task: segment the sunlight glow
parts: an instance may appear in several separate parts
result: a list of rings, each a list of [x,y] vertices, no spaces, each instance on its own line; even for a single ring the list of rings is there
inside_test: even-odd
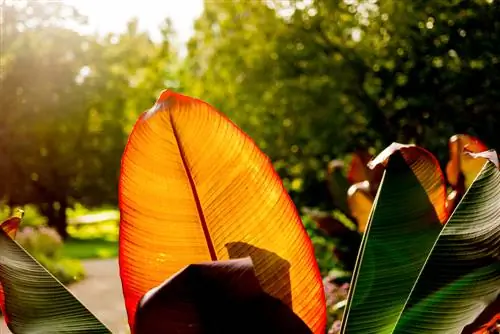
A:
[[[88,27],[81,32],[84,33],[92,33],[97,31],[102,34],[112,32],[123,32],[126,28],[127,22],[134,17],[137,17],[139,21],[139,29],[148,31],[152,39],[158,42],[161,38],[160,27],[166,18],[171,18],[177,37],[177,42],[179,46],[185,44],[193,33],[193,24],[195,19],[201,15],[203,8],[203,0],[185,0],[181,1],[169,0],[164,1],[152,0],[129,0],[125,1],[97,0],[64,0],[65,3],[72,5],[82,14],[88,17]]]

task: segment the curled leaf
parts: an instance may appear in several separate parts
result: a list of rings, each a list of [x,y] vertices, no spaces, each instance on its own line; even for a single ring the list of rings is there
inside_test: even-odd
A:
[[[367,167],[368,162],[372,159],[371,154],[364,150],[356,150],[352,155],[351,163],[350,163],[348,171],[347,178],[350,184],[353,184],[369,180],[371,179],[370,171]]]
[[[358,227],[359,232],[365,232],[369,216],[372,209],[374,199],[373,198],[370,192],[370,185],[369,181],[363,181],[355,184],[350,187],[347,194],[349,208],[350,208],[352,216],[356,219]]]
[[[445,223],[449,215],[447,207],[446,192],[444,176],[437,160],[430,152],[418,146],[393,143],[383,151],[373,160],[368,164],[369,168],[374,169],[387,165],[390,156],[399,151],[402,157],[413,172],[427,193],[431,202],[434,206],[437,216],[442,223]]]
[[[227,334],[238,333],[247,334],[264,333],[280,333],[313,334],[307,325],[284,304],[278,299],[271,297],[263,291],[257,278],[250,258],[220,261],[189,265],[160,285],[146,293],[140,301],[136,315],[135,331],[138,334],[176,333],[191,334],[216,333]]]
[[[14,239],[16,235],[21,222],[21,218],[19,217],[11,217],[1,223],[0,227],[10,238]]]
[[[251,257],[254,264],[257,278],[264,292],[288,305],[315,333],[323,333],[326,324],[326,304],[321,279],[311,242],[301,222],[297,211],[268,159],[248,136],[229,120],[209,105],[199,100],[165,90],[154,106],[139,118],[129,138],[122,160],[119,191],[120,203],[120,272],[129,320],[132,329],[137,305],[144,293],[157,286],[189,264],[246,257]]]
[[[475,153],[486,151],[489,149],[478,139],[464,134],[459,134],[451,137],[449,141],[449,151],[450,159],[446,167],[446,173],[448,181],[454,188],[461,187],[460,173],[463,175],[463,188],[467,189],[471,184],[481,169],[483,165],[481,161],[473,159],[470,155],[463,155],[464,151]]]

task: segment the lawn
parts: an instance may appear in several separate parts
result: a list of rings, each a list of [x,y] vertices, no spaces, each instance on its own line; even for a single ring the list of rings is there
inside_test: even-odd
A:
[[[64,244],[62,251],[62,256],[75,259],[81,259],[112,258],[118,256],[118,220],[105,220],[107,221],[87,223],[78,225],[69,224],[68,230],[70,237]]]

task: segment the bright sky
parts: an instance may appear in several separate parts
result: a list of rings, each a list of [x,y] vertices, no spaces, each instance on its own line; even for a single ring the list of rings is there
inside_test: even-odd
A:
[[[175,30],[177,34],[178,42],[185,43],[192,36],[194,20],[202,13],[203,7],[203,0],[63,0],[63,1],[76,7],[81,13],[89,18],[89,28],[91,32],[96,31],[103,33],[112,32],[120,32],[124,30],[129,19],[136,16],[139,20],[139,29],[148,31],[151,37],[157,42],[160,38],[159,26],[167,17],[171,19]]]

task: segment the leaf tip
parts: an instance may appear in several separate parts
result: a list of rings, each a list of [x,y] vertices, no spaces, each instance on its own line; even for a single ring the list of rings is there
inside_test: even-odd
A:
[[[169,89],[164,89],[160,94],[156,102],[156,105],[167,103],[175,101],[176,102],[189,102],[193,100],[195,100],[194,99],[188,96],[181,94]]]
[[[477,153],[467,150],[467,148],[464,148],[464,154],[469,156],[475,159],[485,159],[489,161],[494,164],[498,169],[499,165],[499,160],[498,155],[495,150],[491,149],[486,151],[481,152],[477,152]]]
[[[395,142],[394,142],[385,149],[376,157],[367,164],[368,168],[372,169],[372,170],[376,168],[377,166],[381,165],[385,167],[390,157],[396,152],[405,149],[418,147],[416,145],[412,144],[403,144]]]

